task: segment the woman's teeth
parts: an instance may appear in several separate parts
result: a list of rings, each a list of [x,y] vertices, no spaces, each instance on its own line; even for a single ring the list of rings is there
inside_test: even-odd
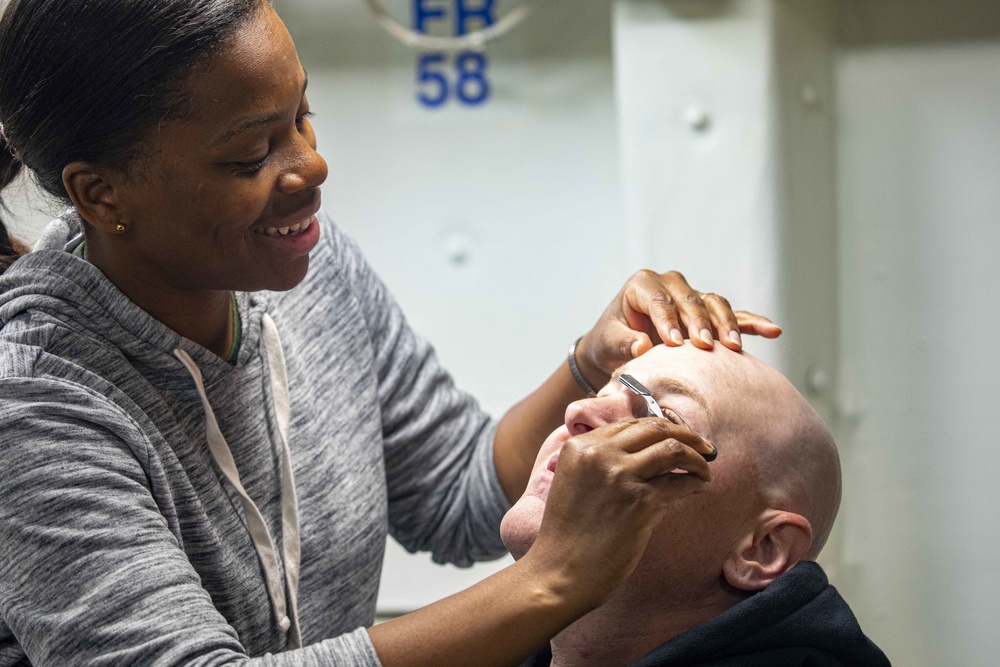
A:
[[[255,233],[270,236],[278,236],[276,235],[286,236],[303,230],[307,228],[313,219],[310,216],[310,218],[297,224],[286,227],[275,228],[277,227],[260,228],[254,229]]]

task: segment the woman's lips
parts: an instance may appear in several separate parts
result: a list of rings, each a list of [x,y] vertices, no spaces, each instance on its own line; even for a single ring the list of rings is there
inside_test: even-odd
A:
[[[300,222],[281,228],[257,228],[253,230],[254,234],[271,248],[291,257],[300,257],[308,255],[318,244],[320,235],[320,225],[315,214]],[[298,229],[291,229],[297,225]],[[283,233],[285,229],[288,233]]]
[[[283,227],[259,227],[252,230],[257,234],[267,236],[282,236],[295,235],[303,232],[316,220],[315,215],[310,215],[309,217],[295,224]]]

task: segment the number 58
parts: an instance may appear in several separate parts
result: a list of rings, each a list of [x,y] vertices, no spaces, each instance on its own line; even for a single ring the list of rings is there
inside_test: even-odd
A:
[[[447,55],[442,53],[422,54],[417,61],[416,78],[420,89],[417,94],[418,102],[427,107],[439,107],[446,103],[451,95],[456,96],[462,104],[473,106],[481,104],[488,99],[490,92],[490,84],[486,77],[487,61],[485,54],[473,51],[458,53],[454,59],[455,84],[450,82],[446,73]]]

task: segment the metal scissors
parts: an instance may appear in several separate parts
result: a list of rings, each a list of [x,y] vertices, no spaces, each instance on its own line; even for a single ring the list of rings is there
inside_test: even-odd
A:
[[[647,406],[648,416],[654,416],[664,418],[664,414],[649,390],[632,376],[628,374],[623,374],[619,376],[619,381],[629,389],[643,398]]]
[[[653,397],[649,390],[632,376],[628,374],[621,374],[619,377],[620,382],[626,387],[644,399],[647,407],[647,416],[655,416],[661,418],[665,418],[662,410]],[[714,452],[708,455],[702,454],[703,458],[707,461],[714,461],[719,452],[713,446]]]

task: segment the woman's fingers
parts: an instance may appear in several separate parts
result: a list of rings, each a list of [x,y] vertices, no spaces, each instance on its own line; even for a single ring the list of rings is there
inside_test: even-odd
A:
[[[684,470],[708,482],[712,477],[706,458],[714,458],[716,451],[713,445],[699,435],[662,418],[645,418],[632,421],[610,424],[567,441],[560,456],[560,465],[564,465],[572,457],[581,461],[580,465],[588,465],[614,471],[616,477],[628,478],[641,483],[677,470]]]
[[[670,439],[656,443],[646,448],[634,455],[634,470],[639,477],[647,482],[679,470],[696,477],[705,482],[711,481],[712,474],[708,463],[702,455],[689,446],[678,440]]]
[[[576,364],[593,388],[602,386],[614,370],[623,364],[643,354],[659,343],[675,346],[682,345],[687,337],[697,348],[712,350],[716,336],[727,348],[737,351],[742,350],[742,334],[753,334],[771,338],[779,336],[782,330],[767,318],[747,311],[734,311],[726,298],[712,293],[704,294],[692,288],[682,274],[676,271],[660,273],[643,269],[632,275],[592,329],[585,335],[576,348]]]
[[[631,330],[647,334],[652,344],[660,342],[675,346],[682,344],[685,337],[690,339],[694,345],[702,349],[712,349],[716,338],[729,348],[738,351],[742,349],[741,333],[758,334],[767,337],[775,337],[780,334],[780,329],[766,318],[746,311],[734,311],[728,299],[715,293],[704,294],[692,288],[681,273],[674,271],[660,274],[645,269],[632,276],[622,292],[623,321]]]
[[[764,316],[746,311],[736,311],[735,313],[740,330],[744,333],[762,336],[766,338],[777,338],[782,332],[781,327]]]
[[[682,345],[685,332],[696,346],[710,350],[713,345],[712,325],[710,315],[698,292],[691,288],[682,274],[674,270],[660,275],[652,271],[641,271],[633,276],[634,289],[626,293],[632,308],[647,315],[661,340],[670,345]]]
[[[631,454],[630,468],[640,480],[649,481],[677,470],[683,470],[705,482],[710,481],[712,476],[706,457],[712,457],[716,452],[714,446],[700,436],[667,420],[658,418],[646,418],[629,423],[619,436],[626,451]]]
[[[700,435],[666,419],[654,417],[649,417],[608,425],[620,428],[619,433],[629,431],[627,435],[620,436],[621,446],[628,453],[637,453],[659,442],[669,440],[676,440],[702,454],[706,456],[710,456],[716,453],[714,446]]]
[[[630,278],[622,292],[623,301],[622,307],[627,316],[627,323],[633,330],[646,332],[654,344],[660,342],[675,346],[683,344],[685,327],[681,319],[680,312],[672,294],[663,288],[662,276],[651,271],[639,271]]]
[[[726,298],[714,293],[701,295],[702,300],[710,314],[718,339],[727,347],[735,351],[741,351],[742,343],[737,315]]]

